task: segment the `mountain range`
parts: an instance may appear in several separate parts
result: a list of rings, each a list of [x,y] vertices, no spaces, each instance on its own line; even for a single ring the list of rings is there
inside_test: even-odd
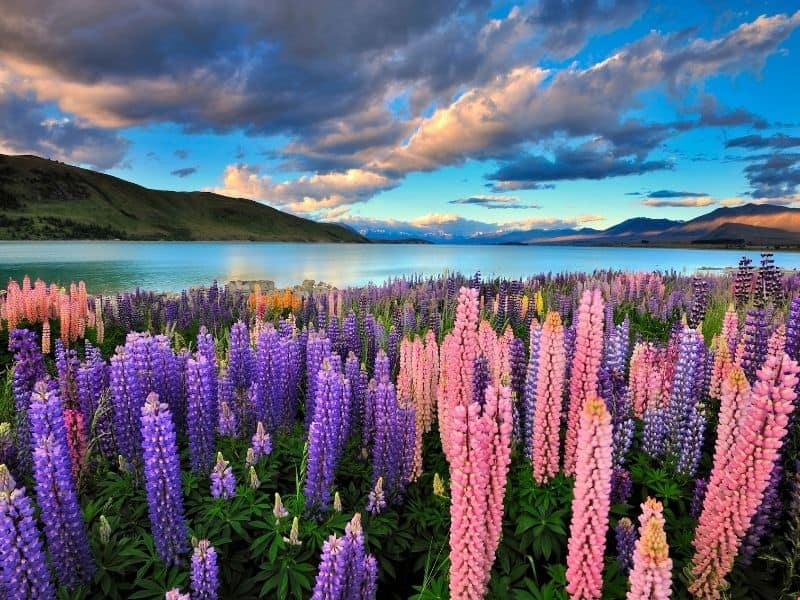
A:
[[[529,244],[727,247],[800,247],[800,209],[768,204],[748,204],[717,209],[688,221],[634,217],[603,230],[593,228],[508,230],[468,235],[455,233],[444,228],[428,229],[397,221],[344,224],[317,222],[286,213],[258,202],[206,192],[181,192],[154,190],[105,174],[30,155],[12,156],[0,154],[0,239],[119,239],[142,240],[230,240],[275,241],[503,244]]]

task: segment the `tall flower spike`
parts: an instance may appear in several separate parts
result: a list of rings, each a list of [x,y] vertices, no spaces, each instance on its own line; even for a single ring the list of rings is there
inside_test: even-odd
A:
[[[229,499],[235,495],[236,491],[236,481],[231,468],[229,462],[225,460],[222,453],[218,451],[216,462],[210,476],[211,484],[211,493],[212,497],[217,498]]]
[[[720,597],[720,589],[732,567],[734,560],[753,517],[762,500],[785,437],[796,394],[798,364],[786,355],[771,354],[767,358],[750,395],[750,403],[743,414],[741,424],[736,430],[728,460],[715,460],[693,543],[695,550],[692,566],[693,581],[688,589],[695,597],[714,600]],[[736,375],[734,370],[729,379]]]
[[[172,417],[167,405],[159,402],[158,394],[150,393],[141,411],[142,440],[144,460],[144,475],[150,521],[157,551],[162,561],[168,565],[179,564],[180,556],[187,551],[187,532],[184,514],[180,475],[180,467]]]
[[[2,464],[0,468],[0,549],[0,589],[8,598],[31,599],[44,599],[55,598],[55,591],[51,582],[49,569],[34,516],[34,508],[30,499],[26,496],[24,488],[18,488],[6,465]]]
[[[578,431],[585,402],[588,397],[598,393],[598,373],[602,356],[604,321],[604,304],[600,289],[594,290],[585,290],[579,307],[577,319],[577,333],[575,351],[570,372],[568,416],[564,460],[564,469],[567,475],[575,475],[576,456],[578,441]]]
[[[574,493],[567,560],[566,589],[571,599],[591,600],[601,598],[602,574],[610,500],[612,464],[612,427],[610,415],[603,401],[592,394],[586,401],[582,411],[578,433]]]
[[[346,527],[344,536],[340,539],[335,535],[330,536],[323,546],[318,573],[312,595],[312,600],[372,600],[375,596],[377,580],[377,566],[373,556],[366,554],[364,537],[360,519],[360,513],[356,513]]]
[[[217,562],[217,553],[208,540],[200,540],[195,544],[192,556],[190,577],[191,585],[191,600],[214,600],[218,599],[219,577],[219,570]]]
[[[71,589],[89,580],[95,571],[95,566],[90,552],[86,527],[81,514],[77,493],[72,475],[61,401],[55,388],[49,390],[46,383],[38,382],[31,399],[30,411],[34,466],[34,474],[37,502],[41,509],[41,518],[43,522],[49,554],[59,582],[66,587]]]
[[[564,331],[560,316],[557,312],[551,311],[547,316],[541,331],[539,358],[539,371],[536,382],[536,400],[533,421],[533,475],[538,484],[544,484],[557,475],[559,467],[560,424],[561,418],[565,364]]]
[[[667,600],[671,594],[671,582],[672,562],[669,556],[669,549],[664,528],[665,522],[663,515],[663,508],[660,502],[650,498],[642,505],[643,513],[640,517],[639,539],[636,541],[633,559],[633,568],[630,574],[631,587],[627,595],[627,600],[639,600],[643,599],[660,600]]]

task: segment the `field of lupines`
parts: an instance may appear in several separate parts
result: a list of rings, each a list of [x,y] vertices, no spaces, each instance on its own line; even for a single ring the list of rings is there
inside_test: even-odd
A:
[[[735,274],[692,278],[670,273],[604,272],[536,275],[522,281],[482,280],[479,275],[400,280],[314,295],[293,290],[244,292],[215,285],[174,296],[145,291],[99,298],[77,283],[65,289],[39,281],[10,282],[0,300],[0,368],[6,370],[0,406],[0,598],[301,598],[530,599],[797,598],[800,591],[800,420],[795,417],[800,353],[800,277],[783,275],[767,254],[757,267],[744,260]]]

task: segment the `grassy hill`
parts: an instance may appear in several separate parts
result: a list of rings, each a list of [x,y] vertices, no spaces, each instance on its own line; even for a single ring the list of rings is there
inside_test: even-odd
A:
[[[33,156],[14,156],[0,155],[0,239],[118,239],[141,240],[229,240],[319,242],[366,242],[365,238],[352,230],[335,224],[319,223],[291,215],[250,200],[228,197],[206,192],[177,192],[152,190],[112,176]]]

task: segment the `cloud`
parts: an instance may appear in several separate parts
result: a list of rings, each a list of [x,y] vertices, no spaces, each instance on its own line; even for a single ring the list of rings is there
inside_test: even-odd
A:
[[[178,158],[182,160],[184,160],[188,157],[189,153],[189,151],[185,149],[177,149],[174,151],[174,155]]]
[[[272,205],[281,207],[296,213],[312,213],[336,207],[365,201],[377,193],[393,188],[397,182],[381,174],[358,169],[305,176],[282,182],[276,182],[268,175],[261,175],[256,167],[245,165],[229,165],[224,172],[223,187],[213,189],[214,192],[229,196],[248,198],[266,202]]]
[[[780,198],[794,195],[800,188],[800,153],[778,153],[765,157],[758,157],[755,162],[746,166],[744,172],[746,178],[752,187],[751,194],[754,198]]]
[[[782,133],[778,133],[768,137],[757,135],[748,135],[731,139],[725,143],[726,148],[739,147],[750,149],[760,149],[767,148],[782,149],[800,146],[800,137],[787,135]]]
[[[704,197],[691,197],[667,199],[649,198],[642,201],[642,205],[650,207],[703,207],[712,205],[716,203],[716,199],[706,196]]]
[[[375,238],[405,238],[414,237],[455,241],[473,239],[490,236],[494,236],[516,231],[572,229],[604,219],[602,215],[590,214],[559,218],[547,216],[497,222],[487,222],[465,218],[455,213],[430,213],[408,220],[380,219],[343,214],[339,214],[331,220],[353,227],[363,235]]]
[[[194,167],[187,167],[185,168],[181,168],[171,171],[171,175],[183,178],[187,177],[196,173],[198,168]]]
[[[11,86],[6,87],[0,76],[0,152],[8,154],[36,154],[76,164],[87,165],[96,169],[103,170],[122,165],[130,143],[117,133],[92,126],[73,118],[51,116],[45,108],[29,95],[19,95],[11,91]]]
[[[679,191],[663,189],[661,190],[657,190],[646,193],[647,198],[661,199],[678,198],[689,198],[708,197],[709,194],[702,192]]]
[[[491,209],[540,209],[541,205],[520,202],[519,196],[501,196],[477,195],[448,201],[450,204],[463,205],[472,205],[481,206]]]

